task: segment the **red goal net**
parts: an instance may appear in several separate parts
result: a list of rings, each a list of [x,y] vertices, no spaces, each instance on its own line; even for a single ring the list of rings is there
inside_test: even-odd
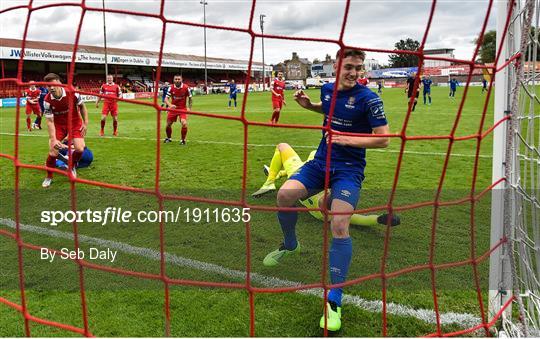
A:
[[[21,89],[29,85],[24,80],[24,53],[27,48],[27,32],[34,13],[47,8],[67,6],[80,8],[81,12],[65,87],[66,91],[92,95],[96,94],[79,90],[74,87],[74,72],[82,25],[88,12],[104,12],[139,18],[152,18],[161,21],[159,60],[154,81],[158,84],[161,78],[166,28],[171,24],[236,32],[249,35],[251,41],[247,74],[251,74],[256,40],[262,37],[267,39],[334,44],[337,49],[358,49],[366,52],[411,55],[418,57],[418,74],[422,73],[425,61],[432,60],[446,61],[467,66],[467,77],[452,128],[447,135],[409,135],[408,130],[413,99],[411,98],[402,126],[393,126],[394,133],[379,137],[389,137],[401,144],[390,191],[386,204],[354,211],[360,213],[383,211],[392,214],[428,207],[432,208],[430,255],[425,264],[411,266],[390,272],[387,267],[392,229],[388,224],[385,230],[383,251],[378,272],[350,279],[341,284],[333,285],[328,282],[327,270],[328,234],[324,232],[320,282],[300,286],[271,288],[254,286],[252,279],[252,227],[249,221],[245,223],[245,281],[235,283],[202,281],[172,278],[167,275],[166,242],[163,222],[160,223],[160,273],[156,274],[106,266],[79,259],[72,259],[78,267],[82,328],[33,315],[28,306],[28,297],[25,291],[25,276],[24,255],[25,251],[39,251],[43,246],[25,241],[21,227],[20,171],[27,168],[46,172],[46,166],[24,162],[19,155],[20,119],[23,113],[18,103],[16,109],[16,124],[13,130],[14,154],[1,153],[0,157],[10,160],[14,167],[14,193],[15,209],[14,230],[0,229],[0,234],[17,245],[20,300],[13,300],[0,296],[0,303],[19,312],[24,319],[24,335],[32,336],[32,323],[50,326],[87,336],[93,336],[93,324],[89,319],[85,283],[85,270],[97,270],[113,274],[161,282],[163,287],[165,329],[163,335],[171,335],[170,286],[195,286],[245,290],[249,296],[249,335],[257,335],[255,295],[265,293],[279,293],[318,289],[324,290],[324,301],[330,288],[356,285],[368,281],[380,281],[382,300],[381,314],[382,320],[381,336],[388,335],[388,313],[387,284],[390,279],[413,272],[429,272],[436,331],[426,336],[457,336],[479,331],[484,335],[490,335],[490,327],[494,326],[502,313],[511,304],[511,300],[492,318],[488,317],[478,266],[489,258],[491,253],[508,240],[504,237],[487,251],[479,253],[476,248],[476,222],[474,216],[466,221],[470,230],[470,256],[465,260],[437,263],[435,259],[437,227],[440,209],[447,206],[469,205],[472,216],[480,199],[506,180],[502,176],[486,187],[477,187],[477,177],[481,146],[494,130],[502,127],[510,115],[490,125],[486,120],[495,77],[491,77],[481,112],[478,117],[479,126],[477,132],[469,135],[457,135],[457,130],[468,95],[473,74],[479,70],[495,75],[506,67],[516,67],[519,53],[506,60],[499,60],[499,51],[492,66],[475,63],[493,7],[494,0],[489,1],[472,58],[465,60],[426,55],[424,51],[438,2],[432,0],[429,19],[417,51],[368,48],[364,46],[348,46],[344,38],[349,17],[351,1],[347,0],[338,39],[300,37],[259,33],[254,22],[257,0],[252,0],[249,21],[244,28],[169,19],[164,9],[166,0],[161,0],[159,13],[148,13],[126,10],[106,9],[83,2],[63,2],[41,5],[32,1],[1,10],[0,15],[24,9],[27,13],[16,77],[1,77],[0,87],[16,86],[17,97],[23,96]],[[251,204],[247,199],[248,145],[248,127],[272,128],[277,125],[250,120],[247,116],[247,103],[250,93],[245,91],[240,115],[222,115],[201,111],[193,111],[189,114],[213,119],[225,119],[238,122],[242,126],[244,138],[242,166],[241,198],[235,201],[170,194],[162,191],[160,187],[163,128],[159,113],[167,109],[160,106],[158,92],[154,93],[153,101],[144,102],[133,99],[118,99],[123,102],[139,105],[155,110],[157,129],[155,137],[155,188],[147,189],[72,177],[62,170],[54,170],[57,174],[69,176],[72,209],[77,210],[78,201],[76,186],[91,185],[105,188],[154,196],[161,211],[168,200],[179,200],[249,208],[253,211],[279,211],[277,207]],[[407,179],[400,176],[403,158],[409,142],[418,140],[443,140],[448,142],[443,165],[433,200],[407,204],[395,204],[395,196],[399,181]],[[470,267],[473,273],[477,302],[477,311],[480,321],[476,326],[452,332],[445,332],[441,321],[436,277],[439,271],[456,267]],[[451,155],[455,144],[464,141],[476,141],[471,187],[468,194],[456,200],[442,200],[443,188]],[[337,133],[327,127],[304,125],[278,124],[277,127],[310,130],[325,129],[331,136]],[[73,246],[78,249],[80,234],[77,223],[73,222]],[[333,213],[323,207],[320,211],[325,215],[325,231],[329,228],[328,216]],[[505,19],[507,28],[512,14],[512,5]],[[332,100],[330,118],[334,112],[335,95]],[[420,88],[419,74],[415,82],[415,89]],[[327,170],[326,187],[329,186],[330,175]],[[246,89],[252,79],[246,75]],[[361,134],[339,133],[343,135],[366,136]],[[293,208],[288,210],[306,211],[306,208]],[[59,253],[59,248],[49,248],[49,251]]]

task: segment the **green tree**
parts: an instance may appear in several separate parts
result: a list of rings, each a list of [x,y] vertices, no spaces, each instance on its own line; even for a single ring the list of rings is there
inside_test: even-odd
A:
[[[497,39],[495,30],[490,30],[484,34],[480,48],[478,61],[482,63],[490,63],[494,62],[496,53],[496,43]],[[478,39],[475,39],[474,42],[476,44],[478,43]]]
[[[404,54],[389,54],[389,63],[391,67],[412,67],[418,65],[418,58],[416,55]],[[405,40],[402,39],[395,44],[395,50],[402,50],[417,51],[420,46],[420,42],[412,39],[408,38]]]

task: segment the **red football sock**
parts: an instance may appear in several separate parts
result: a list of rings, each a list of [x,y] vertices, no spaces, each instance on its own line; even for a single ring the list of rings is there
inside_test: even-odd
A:
[[[73,163],[73,167],[76,167],[78,163],[82,156],[82,152],[78,151],[74,150],[76,151],[73,151],[72,156]]]
[[[171,138],[172,134],[172,130],[171,126],[167,126],[166,128],[166,132],[167,138]]]
[[[28,116],[26,119],[27,129],[30,129],[31,127],[31,120]]]
[[[57,157],[54,157],[50,155],[48,155],[46,162],[46,166],[50,168],[54,168],[56,167],[56,163]],[[47,171],[47,176],[48,178],[52,178],[53,176],[53,172],[51,171]]]
[[[277,123],[279,119],[280,113],[281,112],[277,111],[273,113],[272,116],[272,121],[276,123]]]
[[[113,128],[115,133],[117,132],[118,122],[119,121],[115,120],[113,122]]]
[[[187,126],[183,126],[181,130],[181,136],[182,140],[185,140],[188,130],[188,127]]]
[[[106,120],[101,120],[101,131],[104,131]]]

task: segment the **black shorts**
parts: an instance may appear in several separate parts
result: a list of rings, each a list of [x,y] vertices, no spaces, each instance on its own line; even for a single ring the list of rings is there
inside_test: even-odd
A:
[[[409,99],[412,95],[413,97],[413,94],[410,90],[408,93],[408,97]],[[416,93],[415,97],[418,98],[419,96],[419,91],[416,91]]]

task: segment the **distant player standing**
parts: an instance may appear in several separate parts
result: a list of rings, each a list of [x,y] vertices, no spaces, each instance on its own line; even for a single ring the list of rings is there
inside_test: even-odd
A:
[[[280,114],[282,107],[285,102],[284,95],[285,82],[283,79],[283,72],[278,71],[276,80],[275,78],[271,87],[272,99],[273,113],[271,119],[271,123],[277,123],[279,120]]]
[[[39,88],[40,92],[40,96],[38,100],[38,101],[42,115],[36,117],[36,118],[32,126],[33,129],[42,129],[41,125],[42,117],[44,110],[44,99],[45,97],[49,92],[46,86],[40,86]]]
[[[455,93],[457,89],[458,84],[459,85],[458,81],[454,78],[452,78],[449,82],[450,86],[450,90],[449,97],[455,99]]]
[[[369,84],[369,80],[366,76],[366,75],[365,71],[363,71],[359,79],[358,78],[358,83],[362,85],[367,86]]]
[[[162,102],[161,107],[164,107],[166,105],[165,102],[166,97],[170,87],[168,82],[164,82],[166,83],[162,86]]]
[[[382,94],[383,82],[382,78],[381,80],[377,81],[378,91],[377,90],[378,94]]]
[[[319,101],[313,102],[302,90],[295,92],[295,101],[304,108],[324,116],[323,126],[330,126],[333,130],[341,132],[363,133],[371,135],[366,137],[334,135],[330,138],[324,131],[313,161],[306,163],[282,185],[277,195],[277,207],[294,207],[296,202],[324,189],[327,165],[329,166],[331,195],[329,200],[331,212],[336,213],[331,220],[332,241],[329,252],[329,270],[332,284],[345,283],[352,258],[352,240],[349,234],[350,219],[359,200],[366,163],[366,148],[384,148],[388,146],[389,138],[376,135],[389,134],[389,128],[381,99],[369,89],[358,84],[357,80],[362,68],[365,55],[363,51],[346,49],[338,53],[333,69],[337,72],[337,65],[342,57],[340,76],[335,83],[329,83],[322,86]],[[278,218],[283,235],[283,241],[279,248],[268,254],[263,261],[264,266],[274,266],[279,264],[287,257],[300,251],[300,245],[296,237],[297,211],[278,211]],[[320,319],[319,325],[333,331],[341,329],[341,316],[342,288],[332,288],[329,293],[326,311]],[[328,117],[336,85],[337,90],[332,121]],[[327,164],[327,156],[331,142],[330,164]]]
[[[84,103],[78,93],[67,93],[63,87],[54,85],[62,83],[58,74],[50,73],[44,77],[44,81],[53,83],[53,85],[49,85],[51,91],[46,96],[44,100],[44,114],[47,124],[49,136],[49,151],[46,166],[50,168],[55,168],[59,150],[67,147],[61,142],[67,137],[71,137],[74,148],[72,155],[73,166],[72,175],[76,178],[76,172],[75,168],[84,151],[85,145],[84,137],[87,131],[88,119],[88,113]],[[52,182],[53,172],[47,170],[47,176],[43,182],[42,187],[49,188]],[[70,102],[72,103],[71,122],[71,129],[68,130],[69,126],[68,115],[69,117]]]
[[[412,111],[414,111],[417,104],[417,102],[419,95],[419,88],[416,88],[416,91],[414,91],[414,86],[415,82],[416,72],[412,72],[410,76],[409,76],[407,80],[405,92],[407,93],[407,97],[410,98],[414,95],[414,101],[412,109]]]
[[[431,105],[432,101],[431,96],[431,86],[433,82],[430,77],[429,75],[425,76],[424,76],[422,80],[423,92],[423,100],[424,106],[426,103],[426,95],[428,98],[428,105]]]
[[[104,136],[104,131],[107,115],[110,113],[113,118],[113,135],[116,136],[118,135],[118,104],[116,98],[122,98],[122,92],[119,85],[114,83],[112,75],[108,75],[106,84],[101,85],[100,94],[105,95],[111,96],[114,98],[104,98],[104,104],[102,110],[101,125],[100,136]],[[96,108],[99,108],[99,103],[102,98],[98,96],[96,103]]]
[[[484,93],[484,91],[487,91],[487,81],[484,77],[482,80],[482,93]]]
[[[183,83],[182,75],[175,75],[173,79],[173,86],[170,87],[165,100],[167,107],[174,109],[184,110],[184,112],[175,112],[169,111],[167,117],[166,134],[166,138],[164,139],[164,143],[168,143],[172,142],[172,124],[179,118],[182,125],[181,134],[181,145],[186,145],[186,138],[188,130],[187,117],[186,111],[190,111],[192,104],[192,96],[188,86]]]
[[[238,92],[237,86],[234,79],[232,79],[227,85],[229,88],[229,95],[228,108],[231,108],[231,101],[234,101],[234,106],[236,109],[237,105],[237,90]]]
[[[27,130],[30,131],[32,130],[31,123],[31,114],[34,113],[37,117],[39,124],[34,124],[34,128],[38,128],[41,129],[41,119],[42,111],[39,104],[39,100],[41,92],[33,83],[33,81],[30,81],[30,85],[28,89],[27,89],[25,93],[26,99],[26,105],[25,109],[26,115],[26,120]]]

